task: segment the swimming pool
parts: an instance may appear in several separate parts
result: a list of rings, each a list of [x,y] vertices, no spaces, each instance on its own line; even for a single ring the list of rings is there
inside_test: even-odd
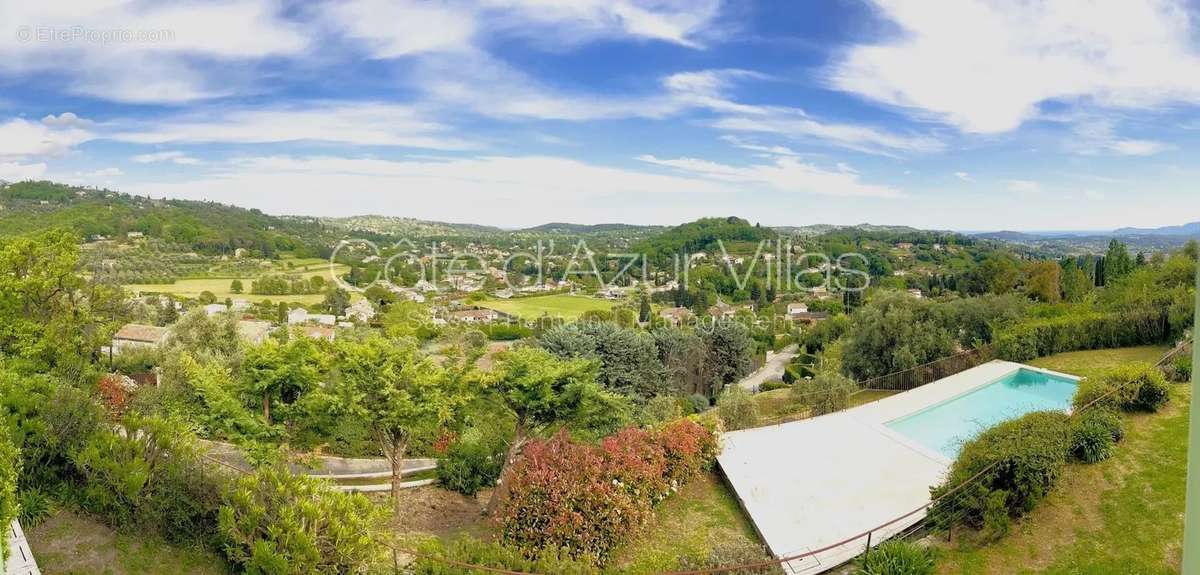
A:
[[[1002,421],[1020,416],[1033,411],[1056,410],[1068,411],[1076,388],[1076,380],[1025,368],[1020,368],[995,381],[963,394],[886,423],[887,427],[950,459],[956,458],[962,444],[984,430]]]

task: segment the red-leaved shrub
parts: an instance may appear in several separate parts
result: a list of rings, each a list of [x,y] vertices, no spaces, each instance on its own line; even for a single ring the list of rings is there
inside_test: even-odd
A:
[[[515,545],[531,553],[559,549],[574,557],[602,563],[614,548],[634,535],[653,517],[653,505],[665,498],[712,463],[718,449],[715,433],[691,420],[680,420],[654,430],[629,428],[605,438],[598,444],[577,443],[561,433],[548,440],[530,442],[510,472],[508,498],[499,518],[504,542]]]

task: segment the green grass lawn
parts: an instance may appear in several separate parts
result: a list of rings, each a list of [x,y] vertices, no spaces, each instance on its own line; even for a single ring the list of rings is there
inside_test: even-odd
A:
[[[36,528],[27,530],[27,536],[41,572],[46,575],[154,575],[164,573],[188,575],[223,575],[230,572],[223,559],[207,551],[175,547],[153,536],[120,533],[90,518],[67,511],[59,511]]]
[[[646,531],[616,554],[614,564],[622,573],[643,574],[658,573],[680,569],[680,557],[705,558],[714,544],[721,541],[740,540],[756,545],[762,545],[731,491],[724,484],[716,471],[702,475],[686,485],[675,495],[665,500],[656,510],[656,516]]]
[[[1149,575],[1179,573],[1186,477],[1189,386],[1173,385],[1171,403],[1157,414],[1127,415],[1127,436],[1110,459],[1095,465],[1070,464],[1056,487],[1034,511],[1014,525],[1010,534],[995,543],[976,545],[967,536],[944,551],[938,570],[945,574],[974,575],[978,574],[1041,573],[1057,575]],[[1033,365],[1080,375],[1095,374],[1106,367],[1129,361],[1155,361],[1168,350],[1159,346],[1062,354],[1038,360]]]
[[[489,299],[478,302],[478,306],[495,310],[527,320],[535,320],[545,315],[555,318],[562,318],[568,320],[574,320],[587,311],[605,311],[614,308],[614,302],[587,296],[563,294],[507,299]]]
[[[784,388],[755,394],[754,398],[758,406],[760,417],[765,424],[775,424],[802,419],[807,415],[808,408],[800,404],[793,398],[791,388]],[[900,392],[885,390],[863,390],[851,395],[849,399],[849,407],[854,407],[875,401]]]
[[[254,301],[270,300],[276,302],[300,303],[306,305],[322,302],[324,294],[282,295],[256,295],[248,293],[253,277],[235,278],[241,280],[246,293],[236,294],[230,291],[230,285],[234,278],[184,278],[170,284],[129,284],[124,286],[128,291],[135,292],[171,294],[181,297],[195,298],[205,291],[213,292],[219,303],[227,298]],[[309,277],[320,275],[330,282],[334,281],[326,260],[322,264],[315,264],[306,260],[299,260],[305,262],[301,269],[292,269],[290,273],[303,273]],[[340,274],[347,270],[346,266],[339,264],[333,272]],[[289,270],[283,269],[273,269],[270,273],[281,273]]]
[[[1136,347],[1064,353],[1038,359],[1028,363],[1033,366],[1084,377],[1090,377],[1098,374],[1109,368],[1131,362],[1140,361],[1154,363],[1171,350],[1171,346],[1142,346]]]

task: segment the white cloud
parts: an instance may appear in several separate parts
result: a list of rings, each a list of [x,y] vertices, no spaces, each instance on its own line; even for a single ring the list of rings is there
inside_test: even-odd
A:
[[[159,152],[134,155],[130,158],[133,162],[146,164],[150,163],[169,162],[184,165],[193,165],[201,163],[199,159],[191,157],[180,151],[164,151]]]
[[[874,0],[879,14],[896,25],[901,32],[877,44],[853,46],[831,68],[828,79],[835,88],[889,104],[910,108],[958,127],[965,132],[987,133],[1006,132],[1038,114],[1042,102],[1086,100],[1105,107],[1149,108],[1176,102],[1200,102],[1200,64],[1188,8],[1182,1],[1156,0],[1137,2],[1091,2],[1084,0],[1015,3],[1002,0],[966,0],[955,2],[929,2],[925,0]]]
[[[933,137],[914,135],[902,135],[880,130],[869,126],[823,122],[810,117],[802,111],[794,108],[762,107],[749,114],[730,115],[713,121],[711,125],[718,129],[736,132],[749,132],[774,134],[800,140],[815,140],[839,147],[865,153],[889,156],[894,156],[900,153],[928,153],[940,151],[945,147],[943,143]]]
[[[84,175],[91,177],[114,177],[123,175],[123,172],[119,168],[113,167],[109,167],[107,168],[99,169]]]
[[[46,0],[34,2],[7,2],[0,6],[0,72],[19,74],[42,71],[64,72],[66,90],[103,99],[127,102],[183,102],[230,93],[229,64],[255,61],[268,57],[301,55],[308,47],[308,40],[298,25],[282,17],[283,7],[279,0],[236,0],[161,2],[140,2],[132,0]]]
[[[85,128],[93,125],[92,121],[81,118],[72,112],[64,112],[58,115],[49,114],[42,118],[41,122],[46,125],[57,128],[67,128],[71,127],[80,128]]]
[[[0,160],[33,157],[42,157],[57,156],[65,153],[77,146],[94,138],[95,134],[90,131],[74,127],[60,128],[41,122],[36,123],[20,118],[14,118],[0,125]]]
[[[1025,180],[1009,180],[1007,183],[1007,189],[1010,191],[1020,193],[1036,193],[1040,191],[1041,187],[1039,183],[1035,181]]]
[[[833,196],[895,198],[903,196],[901,191],[890,186],[863,183],[855,171],[845,164],[840,164],[835,172],[789,157],[777,157],[772,163],[743,166],[736,166],[693,158],[661,159],[651,155],[642,155],[637,159],[653,164],[667,167],[715,181],[769,188],[784,192],[795,192]]]
[[[719,14],[721,1],[717,0],[575,0],[568,2],[557,0],[497,0],[434,2],[418,0],[342,0],[323,3],[318,11],[324,21],[346,37],[362,45],[373,58],[388,59],[426,53],[474,52],[488,36],[517,37],[526,43],[556,50],[608,38],[629,38],[653,40],[700,48],[698,37],[707,32]]]
[[[601,213],[611,213],[613,218],[631,222],[636,218],[630,214],[652,201],[660,201],[669,210],[686,210],[689,218],[698,215],[696,197],[736,197],[745,187],[689,175],[667,175],[625,168],[599,165],[563,157],[543,156],[494,156],[458,159],[391,160],[321,156],[312,157],[270,156],[238,158],[207,178],[182,182],[135,182],[121,186],[122,190],[135,194],[221,201],[269,210],[275,213],[352,215],[366,213],[402,213],[446,221],[473,221],[508,225],[541,223],[557,217],[589,220]]]
[[[973,182],[974,180],[969,173],[960,171],[954,173],[954,176],[960,180],[966,182]]]
[[[108,137],[122,141],[146,144],[185,143],[230,143],[253,144],[304,141],[310,141],[357,145],[396,146],[445,150],[469,149],[475,145],[448,135],[445,126],[427,119],[425,115],[408,106],[383,103],[330,102],[274,108],[242,108],[198,111],[194,113],[117,126]]]
[[[1092,155],[1105,153],[1130,156],[1149,156],[1171,149],[1171,145],[1156,141],[1121,137],[1116,132],[1113,122],[1105,119],[1088,117],[1076,120],[1072,130],[1076,137],[1070,141],[1069,147],[1082,154]]]
[[[24,164],[17,162],[0,162],[0,180],[9,181],[17,181],[40,178],[47,172],[47,165],[42,162],[28,164]]]

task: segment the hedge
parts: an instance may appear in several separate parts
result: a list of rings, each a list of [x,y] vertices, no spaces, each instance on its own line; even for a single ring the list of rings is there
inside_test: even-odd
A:
[[[628,428],[606,438],[598,444],[574,442],[563,432],[548,440],[532,442],[525,447],[521,457],[512,468],[508,498],[499,516],[502,542],[520,548],[531,556],[548,550],[565,549],[573,559],[602,563],[616,547],[636,534],[653,516],[653,505],[667,497],[713,462],[717,449],[716,437],[712,431],[691,420],[679,420],[654,430]]]
[[[9,525],[19,512],[17,497],[16,486],[21,464],[20,453],[10,440],[7,427],[0,419],[0,528],[6,533]],[[3,543],[0,547],[0,565],[4,564],[7,559],[8,545]]]
[[[1121,313],[1094,312],[1035,319],[1003,329],[996,336],[995,347],[998,357],[1012,361],[1026,361],[1063,352],[1124,347],[1159,343],[1168,340],[1170,330],[1166,310],[1141,310]]]
[[[1046,494],[1062,473],[1072,441],[1071,425],[1067,414],[1047,411],[1030,413],[1020,418],[1001,423],[985,431],[964,445],[945,482],[931,489],[931,497],[936,500],[962,485],[967,485],[931,507],[928,516],[935,527],[945,529],[960,521],[976,528],[989,527],[994,533],[1006,530],[1009,517],[1018,517],[1031,510]],[[980,473],[984,474],[970,484],[965,483]]]
[[[1074,408],[1078,410],[1090,405],[1094,408],[1104,408],[1127,411],[1156,411],[1169,400],[1169,385],[1161,371],[1149,363],[1135,362],[1110,369],[1098,377],[1086,379],[1080,382],[1073,399]]]

